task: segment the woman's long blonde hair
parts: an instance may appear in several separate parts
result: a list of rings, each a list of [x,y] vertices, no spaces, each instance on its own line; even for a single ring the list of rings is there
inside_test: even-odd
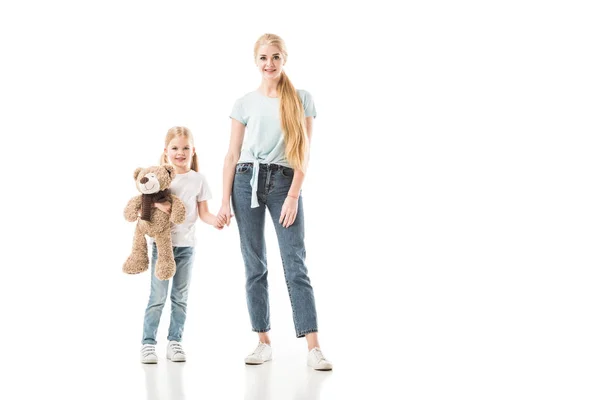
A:
[[[281,127],[283,132],[285,144],[285,154],[289,163],[294,169],[298,169],[304,172],[306,169],[306,164],[309,149],[304,110],[301,100],[287,75],[282,70],[280,79],[277,88],[277,93],[280,100],[279,111],[281,119]],[[287,60],[288,54],[285,44],[282,38],[274,34],[267,34],[261,36],[256,42],[254,48],[254,55],[255,61],[258,54],[259,47],[265,45],[272,45],[277,47],[281,52],[284,62]]]
[[[187,138],[193,148],[194,145],[193,137],[189,129],[185,127],[179,126],[174,126],[168,130],[165,139],[165,148],[168,148],[169,144],[173,138],[180,136]],[[199,170],[196,152],[194,151],[191,164],[191,169],[198,172]],[[167,155],[163,152],[160,158],[160,164],[170,164]]]

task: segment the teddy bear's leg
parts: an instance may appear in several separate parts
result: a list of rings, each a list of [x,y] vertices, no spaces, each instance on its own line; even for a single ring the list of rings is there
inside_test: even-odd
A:
[[[158,257],[155,269],[155,276],[161,280],[167,280],[174,276],[176,269],[171,238],[170,230],[166,230],[166,231],[156,236],[156,244],[158,252]]]
[[[149,262],[147,244],[144,233],[139,224],[138,224],[135,231],[132,252],[123,266],[123,272],[130,274],[137,274],[146,271],[148,268]]]

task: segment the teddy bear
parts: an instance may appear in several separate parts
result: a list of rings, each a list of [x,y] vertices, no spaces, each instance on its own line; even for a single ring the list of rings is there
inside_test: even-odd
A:
[[[168,280],[175,274],[176,270],[171,238],[171,223],[180,224],[184,222],[186,214],[185,206],[181,199],[170,193],[169,187],[176,174],[173,166],[167,164],[159,166],[153,166],[146,168],[137,168],[134,173],[137,188],[142,194],[130,199],[124,211],[125,219],[130,222],[137,222],[134,237],[132,252],[123,266],[123,272],[130,274],[137,274],[146,271],[149,265],[148,250],[145,235],[154,238],[157,248],[158,256],[155,268],[155,276],[161,280]],[[171,214],[163,212],[152,205],[158,202],[171,202]]]

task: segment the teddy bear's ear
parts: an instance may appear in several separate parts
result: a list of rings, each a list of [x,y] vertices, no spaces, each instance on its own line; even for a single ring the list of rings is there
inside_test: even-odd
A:
[[[169,164],[165,164],[161,166],[165,169],[169,175],[171,179],[173,179],[175,175],[175,170],[173,166]]]
[[[141,172],[143,168],[136,168],[136,170],[134,172],[134,180],[136,180],[137,181],[139,173]]]

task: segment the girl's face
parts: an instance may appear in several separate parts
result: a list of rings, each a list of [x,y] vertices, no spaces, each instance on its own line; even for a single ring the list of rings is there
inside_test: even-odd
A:
[[[179,170],[184,170],[186,171],[190,169],[192,158],[195,152],[195,148],[191,147],[189,141],[186,137],[182,136],[177,136],[169,142],[168,147],[164,149],[165,153],[167,156],[169,163],[176,167]]]
[[[256,60],[256,64],[263,78],[271,80],[279,78],[285,63],[283,57],[279,48],[272,45],[264,45],[259,47]]]

